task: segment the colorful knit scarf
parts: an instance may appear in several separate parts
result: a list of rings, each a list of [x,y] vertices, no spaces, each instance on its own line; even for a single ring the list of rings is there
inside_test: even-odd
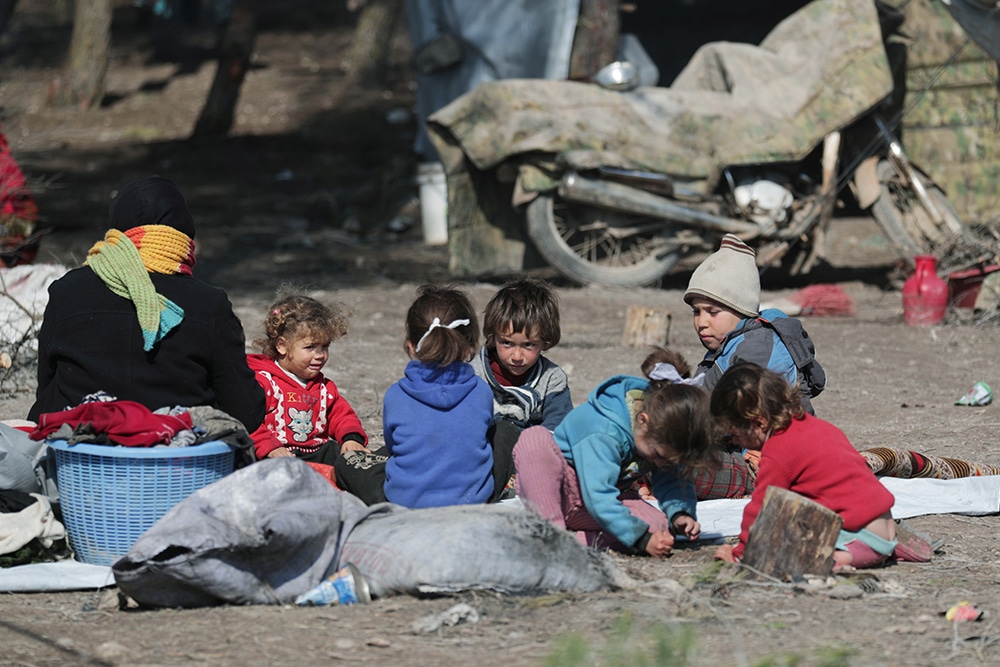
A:
[[[108,231],[103,241],[97,242],[88,253],[86,264],[100,277],[112,292],[133,302],[143,335],[145,352],[149,350],[183,320],[184,312],[181,307],[156,292],[149,275],[150,271],[165,274],[190,274],[195,261],[193,240],[172,227],[161,225],[138,226],[123,232],[113,229]]]

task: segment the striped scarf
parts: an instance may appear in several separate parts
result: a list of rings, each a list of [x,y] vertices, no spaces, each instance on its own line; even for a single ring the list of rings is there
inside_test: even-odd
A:
[[[172,227],[161,225],[137,226],[123,233],[115,228],[108,231],[103,241],[97,242],[90,250],[85,264],[95,272],[112,292],[133,302],[143,336],[143,348],[147,352],[183,320],[184,312],[181,307],[156,292],[149,276],[150,272],[165,274],[190,274],[195,261],[193,240]]]

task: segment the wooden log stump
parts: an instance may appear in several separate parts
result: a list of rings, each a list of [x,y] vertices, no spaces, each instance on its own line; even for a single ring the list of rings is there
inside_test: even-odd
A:
[[[761,511],[750,529],[742,563],[760,574],[789,582],[806,574],[824,575],[831,573],[836,542],[843,523],[842,518],[834,512],[794,492],[772,486],[767,489]]]
[[[668,342],[671,314],[667,309],[636,306],[629,306],[626,316],[625,327],[622,342],[622,346],[631,347],[667,346]]]

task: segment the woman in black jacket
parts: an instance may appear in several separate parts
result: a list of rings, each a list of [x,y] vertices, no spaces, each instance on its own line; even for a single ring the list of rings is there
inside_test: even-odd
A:
[[[36,422],[42,413],[63,411],[81,403],[90,394],[102,391],[117,399],[135,401],[149,408],[212,406],[241,421],[250,433],[261,424],[265,411],[264,394],[246,363],[244,331],[225,292],[193,278],[195,223],[176,184],[162,177],[148,177],[124,186],[110,204],[110,231],[90,251],[83,267],[72,270],[49,287],[49,299],[39,334],[38,387],[28,418]]]

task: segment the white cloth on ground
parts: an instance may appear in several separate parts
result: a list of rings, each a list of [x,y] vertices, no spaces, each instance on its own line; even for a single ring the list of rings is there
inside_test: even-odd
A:
[[[1000,476],[981,476],[945,480],[937,479],[909,479],[884,477],[879,480],[896,498],[891,514],[896,520],[931,514],[958,514],[972,516],[1000,513]],[[743,511],[749,499],[721,499],[698,502],[697,515],[702,527],[702,539],[715,539],[739,535]]]
[[[47,592],[100,589],[115,585],[114,575],[110,567],[84,563],[74,560],[66,560],[54,562],[35,563],[7,568],[0,568],[0,592]]]

